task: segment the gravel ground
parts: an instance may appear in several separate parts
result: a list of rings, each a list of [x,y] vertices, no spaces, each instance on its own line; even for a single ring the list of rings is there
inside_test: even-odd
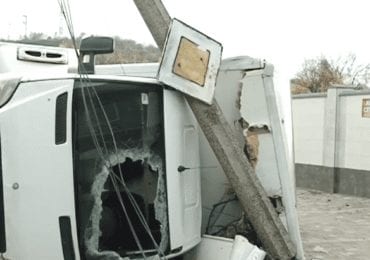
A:
[[[349,196],[337,194],[330,194],[316,191],[297,189],[297,197],[298,211],[302,237],[306,260],[317,260],[321,259],[330,260],[365,260],[370,259],[370,199]]]

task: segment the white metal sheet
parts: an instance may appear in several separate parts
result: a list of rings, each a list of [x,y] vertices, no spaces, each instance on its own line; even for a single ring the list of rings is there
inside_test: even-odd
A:
[[[165,134],[166,164],[168,204],[170,239],[171,249],[176,249],[182,246],[182,251],[188,250],[200,242],[201,216],[200,182],[199,165],[199,140],[196,120],[182,94],[172,90],[164,90],[164,114]],[[177,171],[179,166],[190,168],[182,172]]]
[[[250,243],[247,239],[242,236],[238,235],[233,239],[207,235],[204,235],[200,244],[194,249],[189,252],[184,256],[184,260],[202,260],[206,259],[219,260],[263,260],[266,254],[266,253],[257,247]]]
[[[76,225],[75,221],[73,170],[72,159],[71,114],[73,80],[62,80],[25,83],[19,86],[11,101],[1,109],[0,115],[2,142],[2,153],[5,215],[7,251],[3,256],[7,259],[22,259],[26,260],[41,259],[64,259],[63,254],[58,220],[60,216],[67,216],[71,217],[72,235],[77,260],[79,258]],[[68,92],[67,125],[67,138],[65,144],[55,145],[55,116],[56,96]]]

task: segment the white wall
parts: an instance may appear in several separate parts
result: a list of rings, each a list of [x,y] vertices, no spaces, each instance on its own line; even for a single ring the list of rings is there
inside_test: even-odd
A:
[[[366,95],[347,95],[340,95],[339,106],[338,126],[336,166],[342,168],[347,168],[363,170],[370,170],[370,118],[362,117],[362,99],[366,98],[370,98],[370,94]]]
[[[324,166],[344,168],[360,170],[370,170],[370,118],[362,117],[362,100],[366,98],[370,99],[370,92],[344,89],[336,89],[339,91],[332,91],[330,95],[336,95],[331,103],[326,95],[317,96],[313,95],[307,95],[293,98],[292,103],[294,140],[295,163]],[[337,115],[333,118],[327,118],[331,115],[325,111],[333,111]],[[327,140],[329,130],[333,132],[333,140]],[[333,162],[329,166],[324,158],[328,159],[332,158]],[[334,145],[332,150],[326,148],[330,145]]]
[[[295,150],[295,162],[304,164],[321,165],[323,164],[323,154],[324,124],[325,106],[326,96],[321,96],[319,97],[297,98],[293,98],[292,102],[293,122],[294,152]]]

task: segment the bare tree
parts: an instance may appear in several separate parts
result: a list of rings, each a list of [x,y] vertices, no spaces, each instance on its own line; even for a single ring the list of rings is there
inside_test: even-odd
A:
[[[359,64],[358,65],[357,58],[354,54],[350,54],[345,57],[342,57],[336,60],[329,60],[324,56],[314,59],[305,60],[301,71],[296,74],[296,77],[291,80],[291,90],[292,94],[326,92],[329,87],[334,84],[348,84],[355,85],[362,88],[367,87],[370,74],[370,64],[365,65]]]

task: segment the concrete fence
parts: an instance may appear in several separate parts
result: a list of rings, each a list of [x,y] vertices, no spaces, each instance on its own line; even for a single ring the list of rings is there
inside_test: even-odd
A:
[[[348,194],[357,196],[370,197],[370,90],[356,90],[350,87],[332,87],[324,94],[306,94],[293,96],[292,103],[295,158],[296,183],[298,187],[310,188],[328,192]]]

